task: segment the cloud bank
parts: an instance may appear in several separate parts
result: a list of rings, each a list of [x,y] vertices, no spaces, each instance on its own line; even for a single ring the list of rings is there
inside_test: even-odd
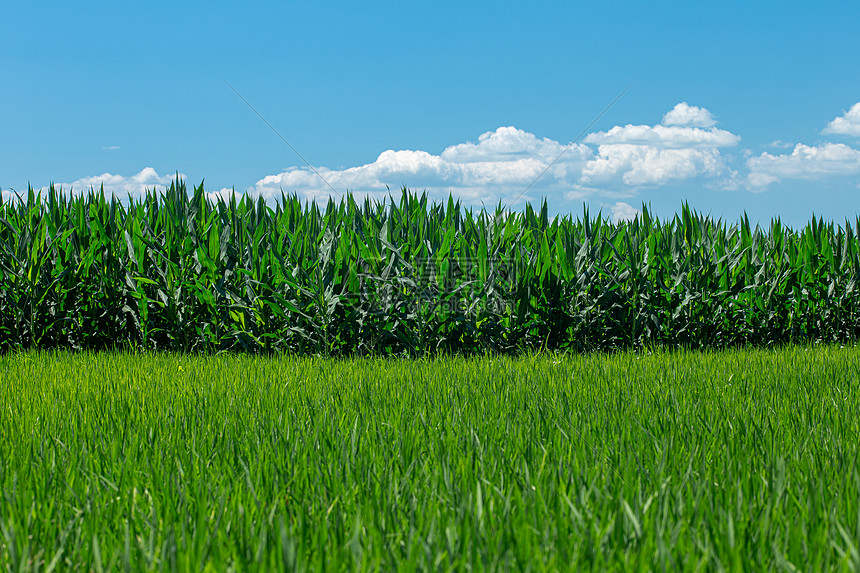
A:
[[[757,157],[750,158],[747,163],[750,170],[749,177],[750,187],[754,190],[761,190],[772,184],[785,179],[804,179],[809,180],[820,179],[832,176],[860,175],[860,151],[843,144],[826,143],[819,146],[810,146],[798,143],[790,154],[772,155],[766,152]]]
[[[309,199],[332,195],[329,185],[340,192],[348,190],[360,195],[387,195],[386,187],[395,190],[404,185],[439,196],[453,193],[467,202],[492,204],[500,201],[531,200],[540,195],[570,199],[586,197],[602,190],[612,193],[629,194],[639,189],[696,179],[717,179],[731,176],[720,149],[737,146],[740,136],[715,127],[716,121],[709,110],[682,102],[664,115],[662,124],[616,126],[605,132],[591,133],[580,143],[564,143],[537,136],[512,125],[481,134],[477,141],[451,145],[438,155],[416,150],[386,150],[372,163],[341,170],[318,168],[319,176],[309,169],[295,167],[260,179],[248,192],[268,198],[279,196],[281,190],[300,193]]]
[[[860,175],[860,150],[841,143],[825,142],[817,145],[796,144],[790,153],[778,154],[774,155],[766,152],[746,160],[749,171],[747,176],[748,188],[753,191],[759,192],[774,184],[784,180],[813,180],[826,181],[832,178],[856,176]],[[847,112],[831,121],[821,132],[825,135],[830,134],[856,136],[860,137],[860,101]],[[780,147],[791,147],[791,145],[780,142]]]
[[[563,143],[508,125],[480,134],[476,140],[453,144],[437,155],[423,150],[384,150],[373,162],[343,169],[292,167],[281,172],[263,176],[243,191],[270,200],[294,192],[307,199],[337,198],[348,191],[360,197],[369,196],[381,199],[405,186],[416,191],[426,191],[434,199],[445,199],[449,193],[474,206],[502,204],[510,206],[544,197],[550,200],[590,200],[602,205],[616,220],[633,218],[639,210],[617,198],[636,197],[643,191],[683,185],[762,192],[784,180],[820,180],[860,176],[860,150],[850,145],[825,141],[813,145],[775,140],[757,154],[748,148],[737,152],[742,137],[719,127],[710,110],[681,101],[663,115],[660,123],[616,125],[607,130],[590,133],[580,142]],[[107,173],[62,184],[63,189],[81,192],[104,185],[107,194],[140,196],[147,190],[168,186],[175,175],[160,175],[150,166],[128,177]],[[860,101],[822,128],[821,135],[860,136]],[[232,188],[209,193],[210,198],[229,197]],[[732,159],[738,161],[743,172],[731,168]],[[4,198],[14,197],[9,191],[2,191]]]
[[[67,193],[85,193],[93,189],[97,192],[103,184],[106,196],[115,195],[119,198],[124,198],[128,195],[137,198],[145,195],[146,191],[169,186],[177,174],[160,175],[151,167],[146,167],[138,173],[128,177],[116,174],[106,173],[100,175],[81,178],[72,182],[55,184],[55,187],[60,187]],[[184,174],[179,174],[180,178],[185,178]]]
[[[279,196],[282,189],[287,192],[295,191],[310,199],[332,195],[329,185],[340,193],[348,190],[359,195],[387,196],[387,188],[395,191],[404,185],[417,190],[426,190],[432,195],[446,196],[450,192],[469,202],[495,202],[520,193],[545,170],[541,178],[541,190],[545,192],[563,192],[575,188],[583,167],[593,156],[591,148],[581,144],[567,145],[509,126],[481,134],[477,141],[462,143],[448,147],[439,155],[417,150],[385,150],[371,163],[342,170],[317,168],[319,175],[306,168],[295,168],[261,178],[249,192],[268,198]]]

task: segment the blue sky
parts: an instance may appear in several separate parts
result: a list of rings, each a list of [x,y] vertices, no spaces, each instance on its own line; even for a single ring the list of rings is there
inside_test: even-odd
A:
[[[644,200],[662,217],[675,213],[683,200],[702,211],[733,220],[743,212],[763,223],[775,216],[798,226],[814,214],[841,221],[860,213],[860,4],[791,2],[649,3],[588,2],[431,2],[358,4],[333,2],[69,3],[5,3],[0,20],[0,180],[3,195],[54,182],[77,191],[100,183],[120,195],[161,187],[177,173],[215,193],[228,188],[269,197],[286,190],[307,198],[324,197],[332,191],[225,84],[229,81],[338,191],[381,197],[403,185],[441,199],[452,193],[472,205],[548,200],[552,213],[581,212],[583,202],[615,217],[631,216]],[[635,85],[576,143],[573,139],[633,80]],[[525,188],[564,150],[568,149],[524,195]]]

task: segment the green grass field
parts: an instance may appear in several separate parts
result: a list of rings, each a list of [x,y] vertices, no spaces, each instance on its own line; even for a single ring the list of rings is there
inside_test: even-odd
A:
[[[6,570],[346,570],[853,570],[860,568],[860,348],[816,346],[715,352],[555,356],[336,360],[320,358],[59,353],[32,352],[0,356],[0,561]]]

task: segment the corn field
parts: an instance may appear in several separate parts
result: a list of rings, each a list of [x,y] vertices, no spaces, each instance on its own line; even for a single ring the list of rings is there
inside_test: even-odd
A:
[[[698,213],[685,204],[672,220],[660,221],[645,206],[636,220],[614,223],[598,214],[549,218],[546,201],[537,211],[528,204],[522,212],[471,210],[450,198],[441,205],[403,189],[399,200],[358,202],[351,196],[322,207],[283,194],[273,207],[248,197],[209,200],[201,183],[190,195],[179,178],[163,193],[151,192],[141,199],[106,198],[103,190],[72,196],[54,188],[0,204],[0,350],[37,348],[94,349],[161,349],[191,352],[241,351],[333,355],[401,354],[613,350],[644,347],[711,348],[821,341],[856,341],[860,335],[860,219],[840,225],[815,219],[798,231],[774,219],[766,229],[751,225],[747,217],[732,224]]]

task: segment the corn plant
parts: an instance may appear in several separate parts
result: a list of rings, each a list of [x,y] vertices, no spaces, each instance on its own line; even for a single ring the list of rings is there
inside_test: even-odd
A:
[[[858,296],[860,220],[839,225],[816,218],[797,231],[775,219],[764,229],[745,218],[731,224],[696,212],[685,204],[678,215],[661,222],[645,205],[636,220],[613,223],[600,214],[549,218],[547,203],[518,212],[471,210],[452,198],[441,204],[403,189],[398,200],[358,202],[351,196],[322,205],[283,195],[272,205],[245,195],[209,201],[201,184],[189,193],[179,178],[162,193],[151,192],[140,198],[107,198],[103,189],[72,196],[54,188],[0,204],[0,349],[29,348],[103,349],[117,347],[211,352],[224,350],[339,355],[515,352],[526,350],[611,350],[657,346],[690,348],[856,340],[860,334],[860,300]]]

